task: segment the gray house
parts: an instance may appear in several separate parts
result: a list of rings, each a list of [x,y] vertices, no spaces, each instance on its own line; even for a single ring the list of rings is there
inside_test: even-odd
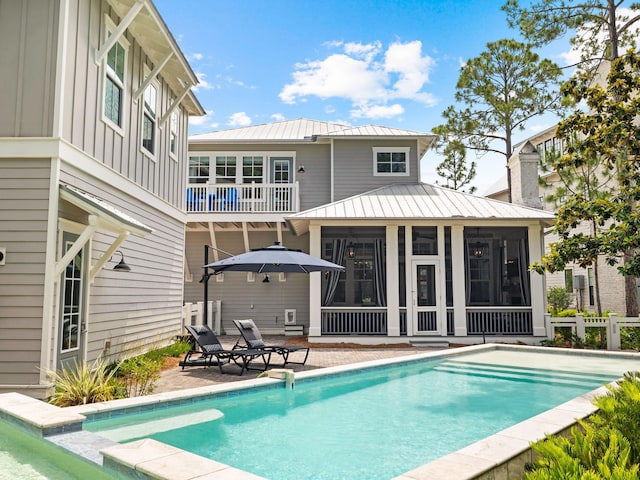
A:
[[[270,276],[230,272],[212,278],[208,285],[208,300],[221,302],[222,329],[235,334],[231,319],[252,317],[263,331],[273,333],[306,332],[312,342],[356,341],[361,343],[422,342],[476,342],[488,334],[494,339],[533,341],[545,335],[544,321],[545,303],[543,276],[528,272],[528,264],[540,258],[543,250],[542,230],[553,222],[552,212],[505,203],[420,183],[420,159],[435,137],[424,133],[370,125],[358,127],[300,119],[190,136],[189,141],[185,283],[185,302],[203,301],[202,268],[205,252],[210,262],[224,257],[225,252],[236,254],[277,242],[346,266],[344,274],[282,274]]]
[[[187,128],[189,115],[202,115],[204,111],[190,90],[198,80],[150,0],[17,0],[0,2],[0,112],[0,273],[0,391],[20,391],[36,397],[44,396],[49,385],[46,371],[74,361],[88,363],[99,357],[113,358],[130,355],[162,342],[180,331],[183,286],[184,202],[187,166]],[[112,270],[122,259],[131,271]]]

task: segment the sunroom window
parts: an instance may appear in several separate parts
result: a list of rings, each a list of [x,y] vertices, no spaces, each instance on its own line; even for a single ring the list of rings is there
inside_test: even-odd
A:
[[[216,183],[236,183],[236,156],[220,156],[216,156],[215,174]]]
[[[189,156],[189,175],[188,182],[191,184],[203,184],[209,182],[209,170],[210,158],[207,156]]]

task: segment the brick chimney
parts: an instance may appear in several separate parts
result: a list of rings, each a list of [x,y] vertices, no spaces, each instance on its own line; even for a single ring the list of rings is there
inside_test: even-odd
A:
[[[542,208],[542,203],[540,197],[540,188],[538,184],[538,168],[540,155],[530,141],[527,141],[514,151],[508,162],[511,178],[511,195],[512,203],[534,208]]]

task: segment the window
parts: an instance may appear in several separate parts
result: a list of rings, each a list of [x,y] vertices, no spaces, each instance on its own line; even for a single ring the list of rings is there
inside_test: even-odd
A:
[[[169,152],[171,157],[175,158],[177,154],[178,142],[178,113],[174,110],[171,115],[170,120],[170,129],[169,148]]]
[[[564,271],[564,275],[565,289],[570,292],[574,291],[573,290],[573,269],[565,269]]]
[[[264,162],[262,156],[243,156],[242,165],[242,183],[263,183],[263,166]]]
[[[188,182],[191,184],[200,184],[209,182],[209,168],[210,158],[207,156],[189,156],[189,175]]]
[[[375,147],[373,150],[374,176],[409,176],[409,148],[381,148]]]
[[[121,130],[123,126],[124,109],[124,94],[125,90],[124,86],[126,62],[126,44],[123,39],[116,42],[106,55],[105,65],[103,118],[109,123],[117,129]],[[106,36],[109,37],[115,28],[109,20],[107,29]]]
[[[151,154],[155,154],[155,140],[156,128],[157,88],[151,84],[145,89],[144,96],[144,104],[142,124],[142,148]]]
[[[412,251],[413,255],[438,255],[437,240],[437,227],[412,227]]]
[[[215,183],[236,183],[236,156],[216,156],[215,175]]]
[[[60,351],[63,353],[80,348],[79,339],[81,327],[83,272],[82,250],[72,259],[63,272],[62,293],[63,298],[60,339]],[[66,242],[65,252],[73,245],[73,242]]]

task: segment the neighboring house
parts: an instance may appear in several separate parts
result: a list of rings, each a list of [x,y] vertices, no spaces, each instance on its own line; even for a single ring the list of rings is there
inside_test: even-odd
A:
[[[555,136],[555,126],[539,133],[518,144],[514,150],[516,154],[526,148],[531,153],[530,167],[522,171],[522,180],[512,183],[512,197],[513,203],[541,208],[552,213],[555,209],[555,205],[545,200],[559,186],[560,179],[556,172],[544,173],[538,170],[539,159],[544,157],[547,152],[561,152],[565,149],[563,140]],[[594,273],[594,266],[582,267],[575,263],[566,265],[564,271],[545,274],[547,287],[564,287],[572,293],[572,308],[594,312],[596,308]],[[603,311],[609,311],[624,315],[632,308],[638,308],[638,293],[632,290],[629,294],[625,289],[625,278],[618,273],[616,266],[609,266],[603,258],[598,265],[598,271],[600,282],[600,294]],[[492,185],[484,195],[488,198],[507,201],[508,197],[507,181],[505,176]],[[547,228],[545,232],[545,247],[559,240],[558,235],[553,232],[553,228]],[[575,229],[576,233],[590,234],[590,224],[583,222]],[[544,182],[539,182],[540,177]],[[514,161],[515,155],[510,161]]]
[[[391,343],[396,342],[450,342],[477,343],[487,334],[494,340],[536,342],[545,336],[544,318],[545,302],[543,277],[527,270],[528,263],[539,259],[543,251],[542,230],[553,223],[553,213],[497,201],[420,183],[420,160],[435,136],[417,132],[371,125],[359,127],[300,119],[190,136],[189,141],[190,168],[188,177],[185,282],[185,302],[203,301],[202,269],[205,253],[209,262],[225,257],[223,251],[236,254],[277,242],[346,266],[343,274],[284,274],[268,276],[230,272],[211,278],[208,284],[208,300],[221,302],[222,329],[234,334],[232,319],[253,318],[264,332],[305,331],[313,342]]]
[[[109,360],[137,353],[180,333],[181,324],[188,116],[205,114],[190,90],[198,81],[153,4],[148,0],[15,0],[0,2],[0,112],[0,291],[0,391],[17,391],[43,398],[50,384],[45,371],[74,363],[91,362],[100,356]],[[132,271],[119,273],[112,268],[124,259]]]

